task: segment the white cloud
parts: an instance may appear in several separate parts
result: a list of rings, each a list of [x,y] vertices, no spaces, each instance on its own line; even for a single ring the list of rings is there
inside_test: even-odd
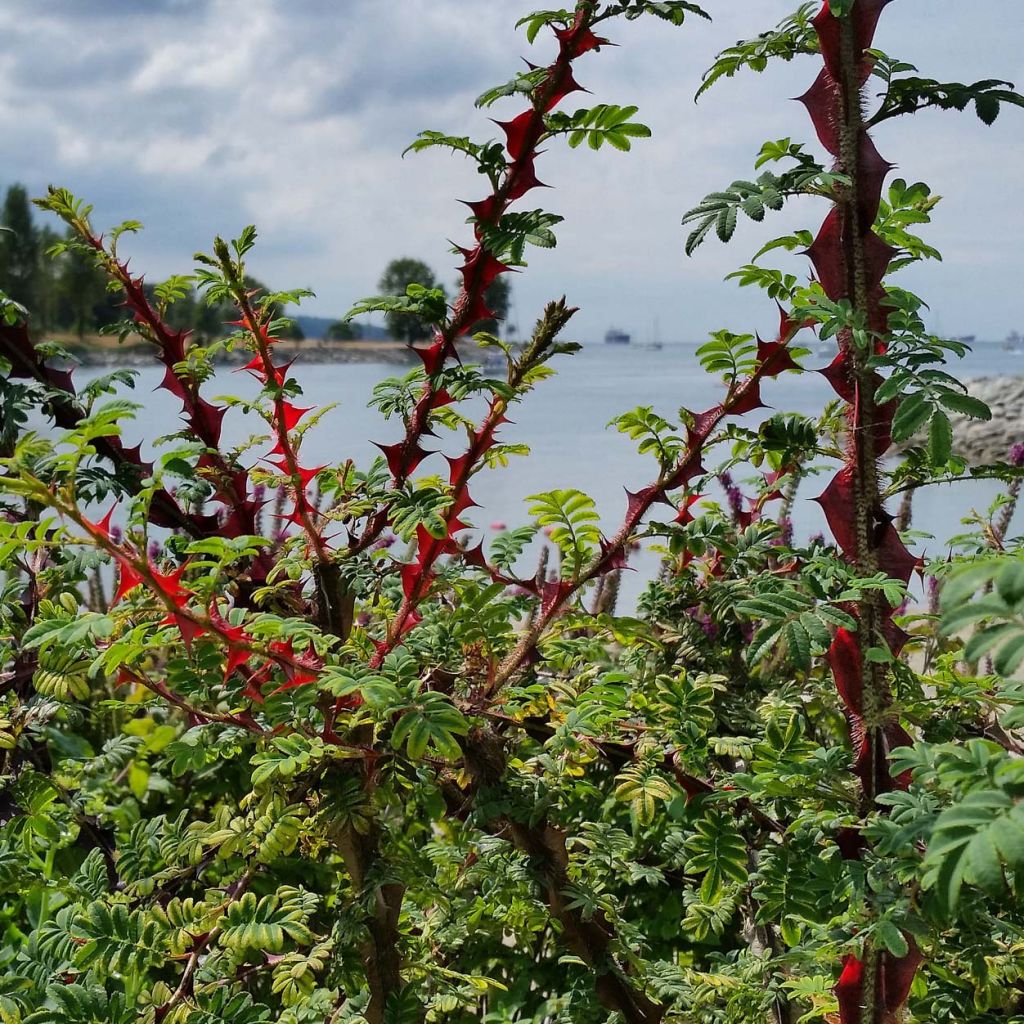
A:
[[[5,175],[40,191],[50,180],[68,184],[95,203],[98,223],[140,216],[149,229],[135,244],[136,264],[156,276],[187,267],[192,251],[254,219],[261,228],[257,275],[285,286],[310,285],[320,297],[310,310],[333,315],[373,287],[386,260],[405,252],[428,259],[446,280],[454,277],[446,239],[465,239],[464,210],[453,200],[481,195],[479,178],[462,158],[439,154],[399,158],[416,131],[428,127],[487,136],[495,129],[471,101],[482,89],[512,76],[529,47],[511,25],[530,5],[516,0],[165,0],[145,4],[100,0],[9,1],[0,12],[0,131],[5,141]],[[557,187],[535,201],[566,216],[557,251],[538,254],[516,285],[519,319],[530,320],[545,299],[565,293],[583,308],[576,327],[594,337],[613,321],[645,334],[659,317],[662,336],[694,338],[724,323],[736,329],[763,326],[773,317],[765,302],[720,281],[773,230],[814,225],[818,210],[795,207],[762,227],[745,226],[731,247],[708,244],[694,261],[682,256],[681,213],[707,192],[747,175],[764,138],[812,138],[804,110],[785,99],[803,91],[815,71],[808,61],[725,82],[696,106],[691,102],[703,69],[719,48],[768,26],[791,9],[792,0],[750,0],[718,10],[714,27],[697,22],[678,31],[653,20],[615,26],[612,34],[623,46],[582,60],[577,75],[599,101],[637,103],[656,136],[628,155],[552,149],[539,164],[542,178]],[[910,177],[926,176],[946,197],[931,235],[948,260],[913,283],[940,300],[943,327],[1000,336],[1019,318],[1016,270],[1024,213],[1014,199],[1024,181],[1021,112],[1009,109],[991,130],[969,115],[926,115],[880,131],[880,148]],[[942,78],[1020,77],[1024,25],[989,6],[930,0],[926,17],[918,3],[890,6],[878,43],[921,64],[922,73]],[[542,36],[530,55],[543,61],[552,49]]]

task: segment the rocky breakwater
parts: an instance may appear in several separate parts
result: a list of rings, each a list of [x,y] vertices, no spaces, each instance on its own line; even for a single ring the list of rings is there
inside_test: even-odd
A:
[[[1024,376],[999,375],[965,381],[970,395],[986,403],[992,411],[992,419],[988,421],[972,419],[962,415],[951,415],[955,452],[974,466],[1009,460],[1012,447],[1024,443]],[[914,444],[921,442],[916,438]]]

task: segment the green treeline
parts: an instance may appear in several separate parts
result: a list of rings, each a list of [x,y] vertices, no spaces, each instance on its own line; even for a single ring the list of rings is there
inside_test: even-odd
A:
[[[106,274],[85,254],[72,248],[55,256],[49,252],[66,238],[48,225],[37,223],[29,194],[24,186],[15,183],[6,190],[0,214],[0,290],[27,310],[34,333],[61,332],[75,335],[80,339],[99,333],[122,320],[125,314],[118,295],[108,290]],[[212,306],[200,300],[194,291],[169,306],[167,320],[174,328],[191,330],[201,337],[214,338],[227,332],[227,322],[236,318],[231,304]],[[301,328],[293,321],[287,337],[302,338]],[[261,287],[259,282],[253,281],[253,288]]]
[[[105,331],[125,318],[118,294],[109,290],[107,274],[83,251],[73,247],[53,255],[51,251],[66,239],[66,235],[38,222],[27,188],[17,183],[7,188],[0,213],[0,290],[28,311],[35,335],[51,332],[70,334],[82,340]],[[173,328],[190,330],[201,339],[215,338],[227,333],[227,323],[236,317],[231,304],[211,305],[201,299],[193,289],[167,309],[167,320]],[[445,290],[430,267],[422,261],[406,257],[390,261],[378,283],[382,295],[404,295],[410,283]],[[498,332],[500,323],[507,321],[510,305],[510,286],[504,278],[497,278],[487,290],[486,301],[496,318],[477,323],[475,330]],[[413,314],[388,313],[385,327],[392,338],[410,344],[428,338],[432,329]],[[364,327],[357,323],[340,321],[329,326],[327,338],[340,341],[359,339]],[[304,337],[299,323],[293,320],[282,336],[295,340]],[[250,281],[253,288],[264,288],[257,280]],[[152,292],[156,286],[147,283],[146,290]]]
[[[38,330],[63,330],[83,336],[116,322],[120,317],[115,297],[107,292],[105,276],[83,253],[69,252],[54,260],[47,256],[48,251],[62,240],[62,236],[48,226],[36,224],[27,189],[16,183],[7,189],[0,214],[0,289],[30,312],[32,325]]]

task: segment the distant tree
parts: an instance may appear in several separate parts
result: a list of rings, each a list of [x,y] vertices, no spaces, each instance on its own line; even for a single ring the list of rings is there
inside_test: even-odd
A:
[[[0,225],[4,230],[0,232],[0,285],[10,298],[30,309],[35,309],[37,305],[41,255],[39,231],[35,224],[27,190],[22,186],[17,184],[8,188],[0,215]]]
[[[438,284],[434,273],[426,263],[416,259],[406,257],[394,260],[387,266],[377,285],[383,295],[405,295],[409,284],[419,284],[427,288],[437,288]],[[429,338],[432,330],[413,314],[403,313],[388,313],[385,317],[387,326],[392,338],[404,341],[408,344]]]
[[[280,303],[276,303],[270,308],[273,320],[285,321],[279,328],[277,333],[279,337],[290,340],[304,340],[305,336],[300,323],[285,312],[285,308]],[[222,316],[220,333],[225,333],[227,323],[237,319],[237,315],[230,305],[225,305],[218,310],[218,315]],[[245,283],[250,292],[258,292],[261,296],[271,290],[265,285],[253,277],[246,276]]]
[[[210,304],[198,298],[195,302],[191,327],[198,337],[209,339],[219,337],[226,333],[228,321],[237,319],[237,315],[229,304]]]
[[[357,325],[347,321],[339,321],[330,325],[327,329],[326,336],[328,340],[337,341],[345,341],[358,340],[361,336],[361,331]]]
[[[47,225],[40,228],[38,237],[40,256],[38,268],[36,303],[33,313],[33,319],[42,329],[51,329],[57,326],[58,304],[58,284],[61,262],[46,255],[50,249],[60,241],[60,234]]]
[[[495,279],[487,289],[485,293],[485,300],[488,307],[496,315],[492,318],[480,321],[475,324],[472,329],[473,333],[483,331],[494,334],[498,333],[500,325],[507,322],[511,299],[511,284],[506,277],[502,276]]]
[[[199,339],[207,340],[220,337],[228,333],[230,322],[237,320],[237,312],[229,301],[211,304],[192,293],[176,302],[169,308],[168,321],[178,329],[191,329]],[[280,332],[280,336],[292,340],[302,340],[305,336],[298,321],[286,317],[283,307],[278,305],[273,308],[273,319],[289,319],[289,323]],[[268,288],[255,278],[247,277],[245,283],[250,291],[267,292]]]
[[[196,323],[200,316],[204,314],[209,309],[198,298],[194,290],[190,289],[185,295],[168,305],[165,314],[165,319],[168,325],[178,330],[197,330]],[[214,335],[208,332],[203,332],[208,338]]]
[[[290,317],[287,324],[282,330],[280,336],[285,339],[300,341],[305,339],[305,335],[299,320]]]
[[[231,322],[237,319],[237,312],[230,303],[209,304],[190,289],[186,294],[172,302],[167,308],[165,315],[166,322],[175,329],[193,331],[197,341],[207,341],[226,335]],[[279,329],[279,336],[291,340],[303,340],[305,335],[298,321],[287,317],[282,306],[276,305],[273,311],[274,318],[287,322]],[[266,291],[266,287],[253,278],[248,278],[246,284],[254,291]],[[152,302],[156,294],[151,286],[145,286]]]
[[[56,281],[57,290],[56,321],[58,325],[75,333],[81,339],[100,328],[116,321],[123,311],[116,306],[106,286],[107,277],[88,254],[76,249],[69,249],[60,257]]]

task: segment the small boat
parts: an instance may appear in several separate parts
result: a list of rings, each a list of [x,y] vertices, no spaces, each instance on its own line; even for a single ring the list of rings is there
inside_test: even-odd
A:
[[[1024,338],[1016,331],[1012,331],[1007,337],[1003,344],[1004,351],[1011,352],[1017,354],[1024,353]]]
[[[605,333],[605,344],[628,345],[631,341],[631,335],[617,328],[611,328]]]

